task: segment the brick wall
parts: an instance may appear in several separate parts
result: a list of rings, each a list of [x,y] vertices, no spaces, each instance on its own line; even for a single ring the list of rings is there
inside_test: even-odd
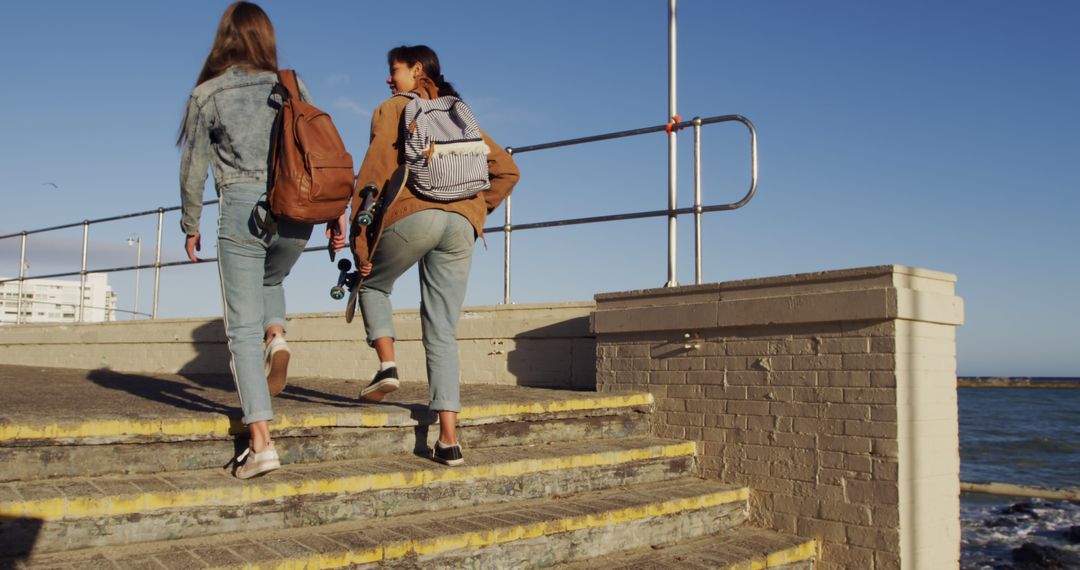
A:
[[[660,436],[698,441],[701,475],[752,487],[752,521],[759,526],[819,539],[823,546],[821,567],[871,569],[956,567],[959,553],[958,464],[955,387],[955,329],[962,311],[959,299],[951,295],[952,276],[897,266],[871,268],[711,285],[598,296],[593,328],[597,335],[597,383],[599,391],[648,390],[657,398],[656,429]]]

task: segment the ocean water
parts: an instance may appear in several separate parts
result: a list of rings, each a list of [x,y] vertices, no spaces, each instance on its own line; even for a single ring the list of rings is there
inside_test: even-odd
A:
[[[1080,389],[1018,388],[960,388],[959,401],[961,480],[975,482],[998,482],[1044,487],[1080,487]],[[1036,568],[1080,568],[1080,544],[1071,543],[1065,534],[1072,526],[1080,526],[1080,502],[1035,500],[964,493],[961,498],[962,546],[961,568],[965,570],[996,570]],[[1060,550],[1055,556],[1058,565],[1042,566],[1016,560],[1013,551],[1027,542]]]

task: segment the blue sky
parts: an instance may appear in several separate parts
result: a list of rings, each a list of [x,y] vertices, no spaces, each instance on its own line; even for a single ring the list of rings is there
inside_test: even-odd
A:
[[[704,277],[707,282],[899,262],[954,273],[966,305],[966,324],[958,330],[959,372],[966,375],[1080,375],[1079,302],[1080,126],[1080,4],[1066,1],[1014,2],[737,2],[682,0],[679,4],[679,112],[684,118],[739,113],[753,120],[761,138],[759,195],[744,209],[705,216]],[[502,145],[517,146],[664,123],[667,111],[666,1],[476,1],[455,4],[415,1],[407,14],[391,2],[262,2],[277,29],[281,64],[299,70],[320,106],[331,112],[358,162],[365,149],[370,111],[387,96],[385,52],[395,45],[425,43],[439,51],[445,73],[474,109],[483,127]],[[178,204],[176,132],[185,103],[226,2],[39,2],[4,3],[0,9],[0,53],[4,54],[0,172],[4,173],[0,234]],[[666,279],[666,225],[659,219],[515,233],[513,297],[519,303],[590,299],[594,293],[658,286]],[[667,200],[665,136],[656,135],[519,156],[523,179],[514,196],[515,223],[664,208]],[[717,125],[703,131],[705,202],[724,203],[740,199],[747,184],[746,132],[736,125]],[[161,316],[217,315],[221,311],[215,268],[209,265],[163,271]],[[135,253],[124,241],[131,232],[144,236],[143,260],[153,257],[154,223],[150,218],[92,227],[89,267],[133,264]],[[339,311],[326,293],[336,275],[325,254],[307,254],[287,283],[290,312]],[[80,229],[30,238],[31,275],[79,269]],[[502,235],[494,234],[477,249],[467,305],[501,302]],[[679,281],[693,282],[691,219],[680,218]],[[680,136],[680,206],[692,200],[689,135]],[[183,242],[176,215],[166,216],[163,259],[181,259]],[[0,241],[0,275],[18,271],[18,239]],[[393,295],[398,308],[418,305],[415,276],[406,276]],[[132,308],[134,274],[112,275],[122,308]],[[143,271],[139,309],[150,306],[152,271]],[[203,233],[212,236],[216,210],[205,211]],[[488,224],[501,224],[501,210]]]

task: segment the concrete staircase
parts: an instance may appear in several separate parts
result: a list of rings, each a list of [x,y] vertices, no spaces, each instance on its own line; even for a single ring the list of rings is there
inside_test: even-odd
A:
[[[335,567],[456,568],[812,568],[816,542],[748,527],[750,489],[696,478],[696,444],[651,436],[652,397],[646,393],[606,394],[500,386],[464,385],[460,433],[467,464],[450,469],[422,457],[438,432],[425,406],[426,386],[408,383],[384,405],[362,405],[353,400],[362,382],[296,379],[274,404],[279,417],[272,429],[285,466],[267,477],[241,482],[222,467],[245,444],[239,427],[221,410],[235,402],[226,379],[0,366],[0,504],[0,568],[326,568]]]

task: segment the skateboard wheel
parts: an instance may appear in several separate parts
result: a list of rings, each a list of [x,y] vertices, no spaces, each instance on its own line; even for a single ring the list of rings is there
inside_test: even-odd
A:
[[[333,287],[330,292],[330,296],[335,300],[339,300],[343,299],[345,295],[345,290],[341,287]]]

